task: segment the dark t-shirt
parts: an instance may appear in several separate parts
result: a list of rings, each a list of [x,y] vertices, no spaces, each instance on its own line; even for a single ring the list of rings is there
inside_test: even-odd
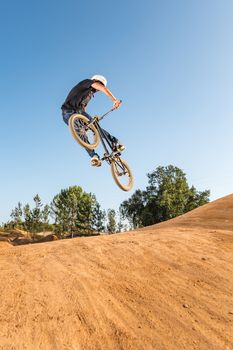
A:
[[[77,84],[69,93],[66,99],[61,108],[64,111],[72,111],[77,112],[80,108],[84,108],[90,100],[92,96],[96,91],[95,89],[90,86],[95,82],[93,80],[89,79],[85,79]]]

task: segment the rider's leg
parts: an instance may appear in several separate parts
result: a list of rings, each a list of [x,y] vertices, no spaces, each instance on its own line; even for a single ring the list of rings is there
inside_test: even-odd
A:
[[[91,118],[91,116],[87,113],[83,110],[85,109],[81,109],[81,108],[76,112],[86,117],[90,120]]]
[[[74,115],[74,112],[62,112],[63,119],[66,124],[68,125],[70,117],[71,117],[73,113]],[[94,159],[98,158],[99,160],[99,155],[94,151],[96,150],[92,150],[86,149],[87,152],[91,158],[96,158]],[[91,117],[88,114],[83,111],[80,111],[80,114],[87,116],[90,120]]]
[[[100,129],[104,131],[103,135],[105,139],[107,138],[113,143],[111,144],[116,144],[118,143],[118,139],[110,134],[109,132],[102,128]],[[90,120],[91,118],[91,116],[82,109],[82,110],[79,111],[79,113],[85,116]]]
[[[107,137],[111,142],[112,144],[116,144],[118,143],[118,139],[112,135],[107,131],[105,129],[101,128],[101,129],[103,132],[103,136],[106,140]]]
[[[73,113],[74,112],[62,112],[63,120],[68,126],[68,122],[70,118]]]
[[[92,150],[86,149],[87,152],[91,158],[91,165],[95,166],[99,166],[101,165],[101,161],[99,155],[94,151],[96,150]],[[86,116],[90,121],[91,117],[92,116],[89,116],[83,109],[79,109],[81,110],[76,111],[80,114]],[[84,141],[87,142],[88,142],[88,140],[84,135]]]
[[[112,145],[113,152],[114,151],[123,152],[125,150],[125,146],[119,142],[119,140],[115,137],[110,134],[104,129],[101,128],[101,129],[103,132],[103,136],[106,140],[109,139],[111,141]]]
[[[121,152],[124,151],[125,147],[124,145],[119,143],[119,141],[116,137],[112,135],[107,131],[104,129],[100,127],[103,132],[103,136],[107,141],[111,140],[110,141],[112,144],[112,149],[115,151]],[[86,113],[84,109],[80,108],[81,109],[77,112],[85,116],[90,120],[91,120],[91,116],[87,113]],[[95,161],[97,156],[99,159],[99,155],[95,153],[92,159],[93,159],[94,157]],[[89,151],[87,149],[87,151],[89,154],[90,155]]]
[[[104,129],[100,128],[104,131],[104,137],[106,134],[107,139],[108,137],[112,143],[117,143],[118,141],[118,139],[117,138],[113,136],[108,132]],[[74,112],[64,112],[62,113],[64,122],[68,125],[69,118],[70,118],[73,113]],[[78,110],[78,114],[79,112],[80,114],[86,116],[90,121],[91,117],[91,116],[82,109]]]

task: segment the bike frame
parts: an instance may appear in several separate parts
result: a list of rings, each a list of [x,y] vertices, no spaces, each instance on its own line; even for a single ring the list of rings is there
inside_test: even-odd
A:
[[[113,154],[112,144],[108,137],[105,133],[103,129],[100,127],[99,122],[100,121],[110,113],[114,111],[117,108],[113,108],[107,112],[100,117],[96,116],[92,118],[92,120],[88,123],[86,127],[88,128],[90,125],[94,124],[100,136],[100,139],[106,153],[105,153],[103,158],[101,159],[109,161],[110,164],[111,162],[110,158],[113,156],[111,155],[105,143],[106,140],[106,142],[112,151]],[[122,102],[121,99],[120,102]]]
[[[107,112],[100,117],[96,116],[94,116],[84,128],[84,129],[88,129],[90,125],[94,125],[98,133],[105,152],[102,158],[100,159],[103,161],[105,160],[110,165],[114,162],[119,166],[122,171],[123,172],[118,175],[126,174],[125,166],[122,164],[121,157],[120,159],[121,153],[118,151],[114,151],[112,146],[112,142],[111,141],[103,129],[100,127],[99,122],[100,121],[110,113],[116,109],[117,108],[113,108]],[[107,145],[111,150],[111,152],[108,150]]]
[[[105,133],[103,129],[102,129],[97,121],[96,120],[94,124],[99,134],[101,142],[105,151],[104,155],[102,159],[102,160],[106,160],[110,161],[110,159],[108,159],[112,157],[112,155],[113,151],[112,144],[108,137]],[[108,148],[107,148],[106,144],[108,145],[112,152],[112,153],[110,153]]]

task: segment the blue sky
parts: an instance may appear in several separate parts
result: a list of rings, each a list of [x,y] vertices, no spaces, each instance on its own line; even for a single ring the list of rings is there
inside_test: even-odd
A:
[[[90,168],[88,155],[72,138],[61,118],[60,107],[70,89],[79,81],[95,74],[104,74],[108,79],[109,87],[115,95],[123,100],[122,107],[104,120],[103,126],[119,138],[126,146],[124,157],[133,168],[135,179],[135,189],[145,187],[147,183],[146,174],[160,165],[172,164],[184,169],[190,185],[194,185],[199,190],[211,189],[211,200],[232,193],[233,164],[232,159],[233,139],[232,135],[233,121],[232,93],[233,89],[233,2],[229,0],[174,0],[116,1],[88,1],[61,0],[21,1],[0,1],[0,37],[1,41],[0,72],[1,120],[0,154],[1,164],[0,199],[0,222],[8,220],[11,211],[18,201],[31,203],[34,195],[38,192],[44,203],[49,203],[61,189],[74,185],[81,185],[85,191],[95,193],[103,208],[117,207],[134,192],[126,193],[117,188],[112,179],[107,165],[97,169]],[[100,114],[112,107],[111,102],[106,96],[99,94],[91,101],[88,111],[92,114]]]

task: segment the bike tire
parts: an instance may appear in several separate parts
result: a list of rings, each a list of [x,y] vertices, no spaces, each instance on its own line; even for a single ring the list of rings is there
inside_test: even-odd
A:
[[[85,125],[87,125],[90,121],[88,118],[80,114],[74,114],[70,117],[69,122],[69,128],[72,135],[77,142],[82,146],[87,149],[91,150],[95,149],[98,145],[100,141],[99,133],[98,132],[96,128],[93,124],[89,126],[87,130],[84,129]],[[90,131],[93,133],[93,141],[88,139],[87,132]],[[83,132],[83,135],[81,135],[81,132]],[[79,133],[80,130],[80,135]]]
[[[117,158],[112,159],[111,166],[111,170],[113,178],[117,185],[124,191],[129,191],[132,189],[133,185],[133,175],[131,170],[129,166],[124,160],[119,157],[115,157]],[[127,174],[128,179],[128,183],[126,184],[124,184],[120,181],[119,176],[120,178],[117,168],[119,165],[125,170],[128,175]]]

